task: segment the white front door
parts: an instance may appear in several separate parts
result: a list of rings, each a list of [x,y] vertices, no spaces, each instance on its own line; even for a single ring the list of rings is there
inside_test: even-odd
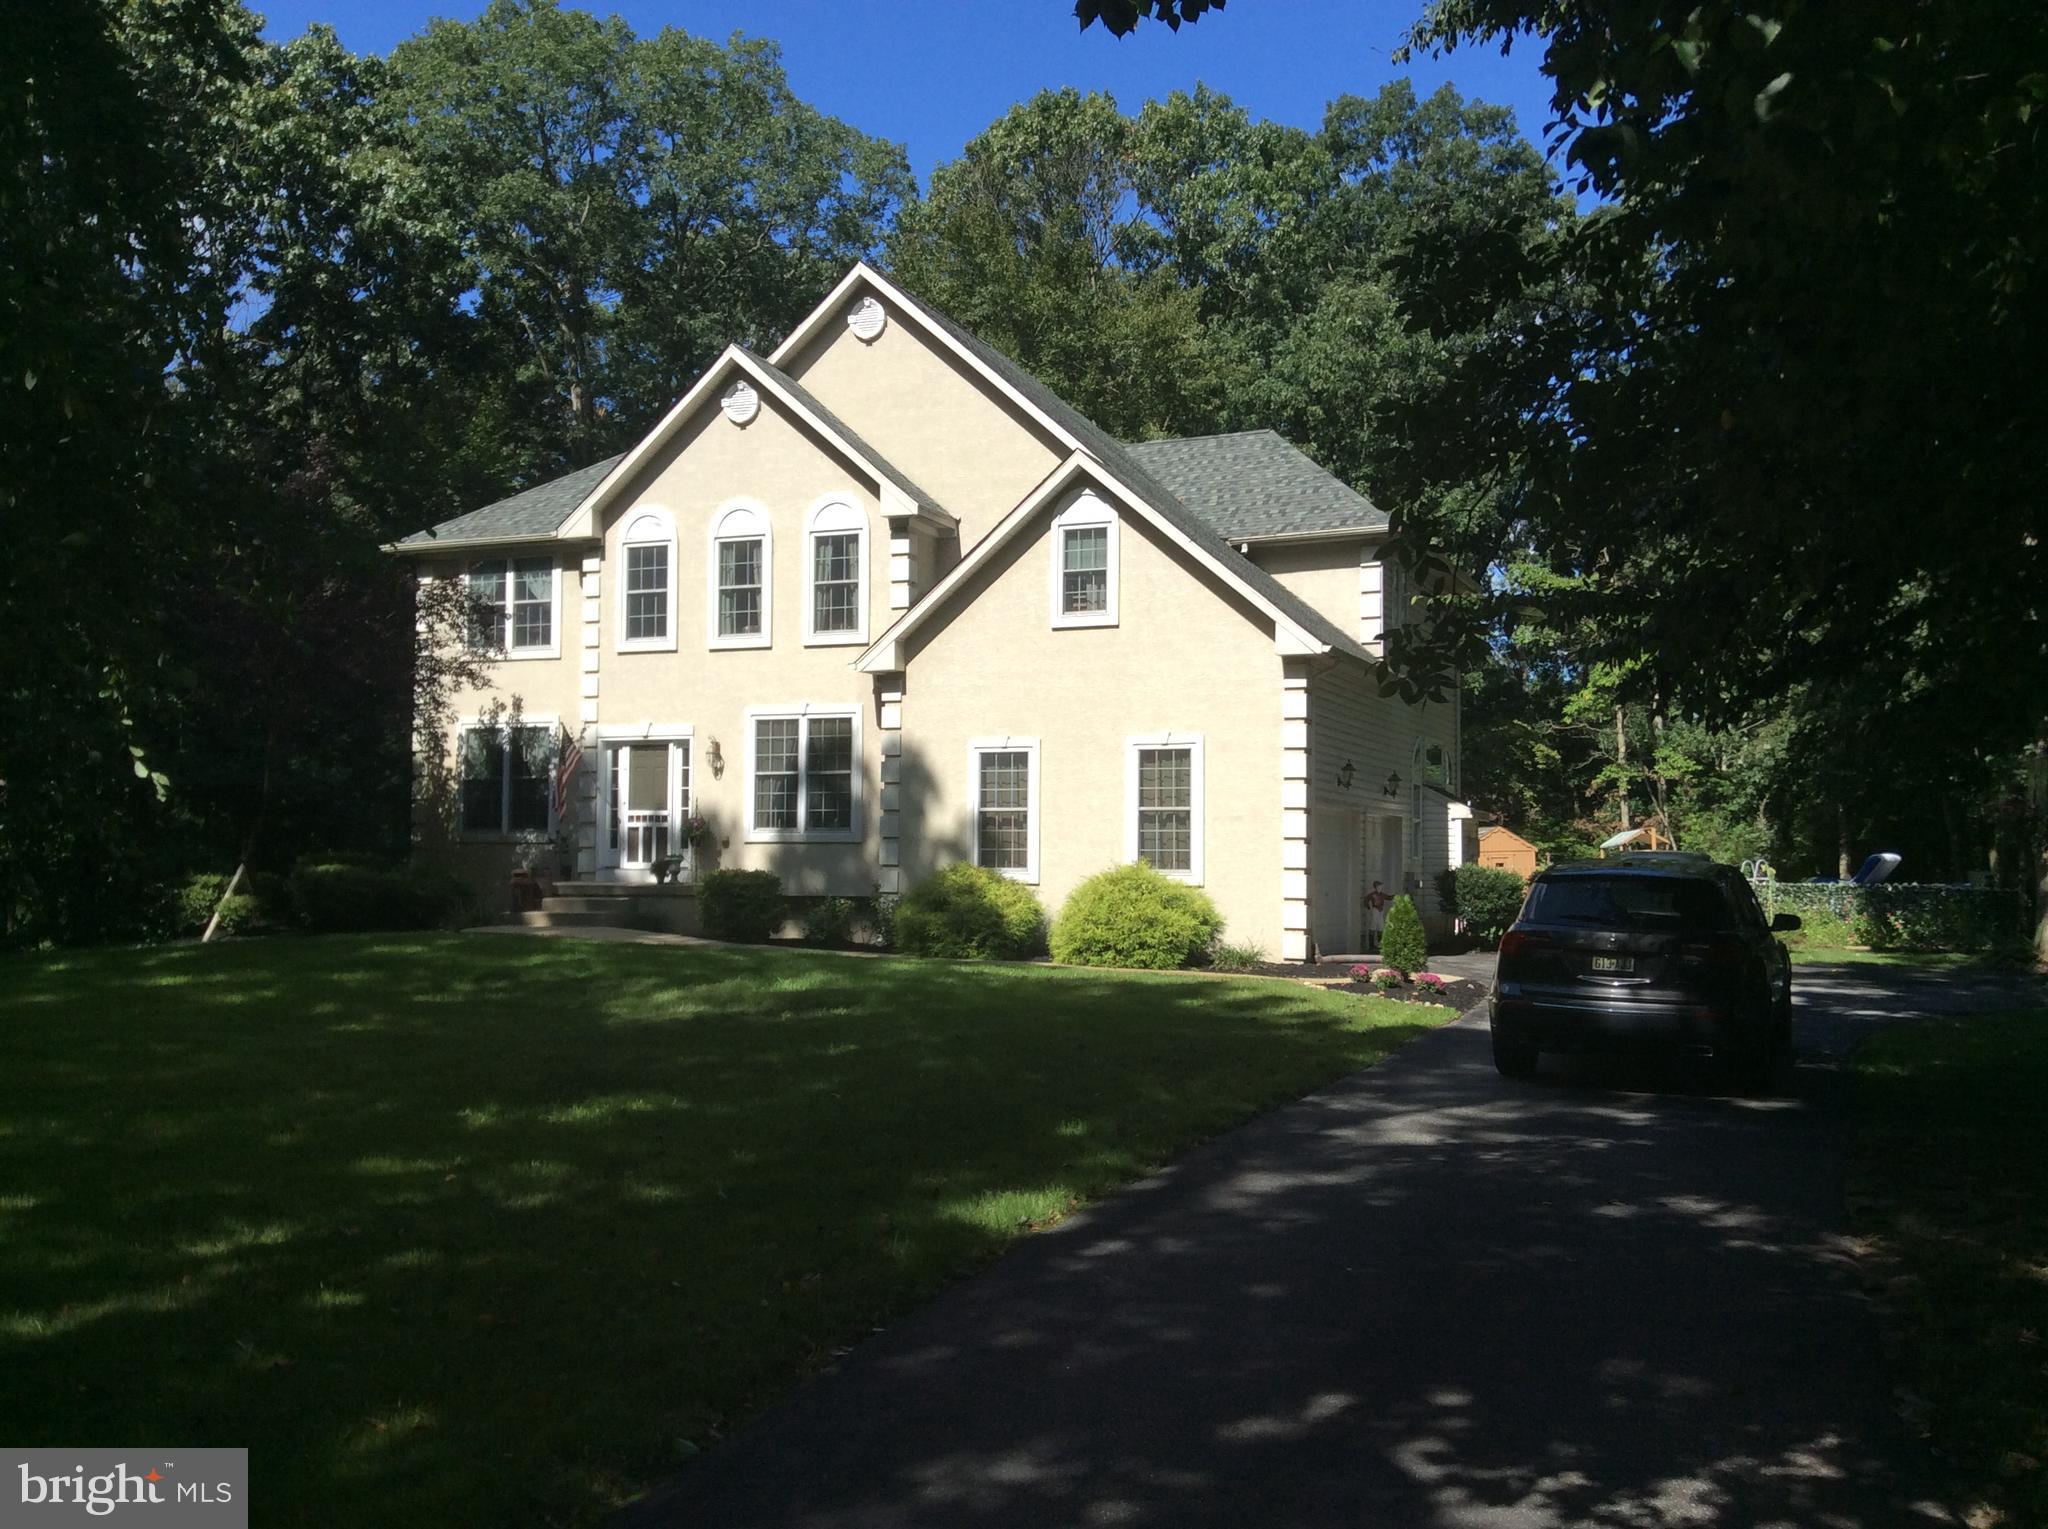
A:
[[[660,861],[678,857],[686,875],[690,849],[682,827],[690,805],[690,745],[687,739],[616,742],[605,744],[602,862],[607,871],[623,880],[653,880]]]

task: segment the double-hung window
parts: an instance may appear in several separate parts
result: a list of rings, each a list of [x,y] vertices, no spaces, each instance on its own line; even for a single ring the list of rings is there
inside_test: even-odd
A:
[[[805,642],[815,645],[866,642],[867,628],[867,524],[864,512],[844,498],[834,497],[820,502],[810,513],[806,531],[808,551],[806,577]]]
[[[1115,512],[1097,496],[1085,493],[1053,520],[1051,534],[1052,556],[1051,622],[1055,628],[1117,625],[1118,591],[1119,525]]]
[[[859,710],[848,705],[757,709],[748,713],[749,753],[746,787],[746,838],[753,842],[797,841],[850,842],[860,838]]]
[[[633,518],[621,538],[620,559],[619,647],[624,651],[671,650],[675,647],[675,546],[673,521],[666,511],[647,508]]]
[[[554,725],[529,723],[517,726],[478,724],[462,728],[459,747],[460,825],[465,834],[546,833],[550,830],[552,773],[554,764]]]
[[[1034,884],[1039,878],[1038,739],[1005,737],[969,741],[969,795],[974,863],[1009,877]]]
[[[481,561],[471,565],[467,574],[467,587],[472,600],[468,637],[472,650],[514,657],[553,657],[560,653],[555,614],[559,580],[554,559],[545,556]]]
[[[1126,852],[1128,859],[1145,861],[1169,876],[1199,884],[1203,877],[1203,745],[1200,735],[1170,733],[1130,739],[1128,746],[1126,805]]]
[[[708,642],[714,648],[762,647],[770,644],[772,605],[772,540],[765,511],[747,503],[729,507],[713,519],[709,565]]]

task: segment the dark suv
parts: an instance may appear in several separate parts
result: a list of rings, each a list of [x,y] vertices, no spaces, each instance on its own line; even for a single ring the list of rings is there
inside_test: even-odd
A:
[[[1713,1056],[1731,1065],[1750,1086],[1765,1087],[1790,1047],[1790,964],[1787,950],[1772,934],[1800,927],[1791,914],[1767,920],[1748,884],[1736,870],[1701,857],[1669,854],[1555,867],[1537,874],[1518,919],[1501,941],[1490,1015],[1494,1060],[1505,1077],[1526,1077],[1535,1070],[1540,1053],[1616,1049],[1641,1043]]]

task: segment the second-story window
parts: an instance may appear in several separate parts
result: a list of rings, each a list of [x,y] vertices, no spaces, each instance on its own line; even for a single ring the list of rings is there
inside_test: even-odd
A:
[[[1059,627],[1111,626],[1117,624],[1119,531],[1116,513],[1094,494],[1083,494],[1052,522],[1052,626]]]
[[[468,638],[472,649],[515,657],[554,656],[559,651],[555,616],[557,577],[554,561],[549,557],[484,560],[470,566],[466,584],[473,600]]]
[[[669,650],[675,647],[675,550],[673,522],[665,511],[648,508],[629,521],[621,540],[619,640],[622,650]]]
[[[772,597],[772,541],[765,513],[750,504],[730,506],[713,520],[709,577],[708,641],[713,648],[766,647],[771,639]]]
[[[812,644],[865,643],[867,630],[866,517],[856,505],[842,498],[831,498],[815,506],[807,523],[807,545],[805,641]]]

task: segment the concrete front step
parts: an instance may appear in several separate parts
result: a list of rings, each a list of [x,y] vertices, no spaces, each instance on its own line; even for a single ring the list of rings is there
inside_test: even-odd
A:
[[[543,910],[524,912],[513,915],[513,921],[527,927],[546,928],[569,927],[636,927],[629,905],[570,910],[546,908],[545,904],[558,899],[545,899]]]
[[[634,899],[579,894],[573,895],[553,895],[542,897],[541,911],[552,914],[600,913],[614,919],[630,916],[634,909]]]

